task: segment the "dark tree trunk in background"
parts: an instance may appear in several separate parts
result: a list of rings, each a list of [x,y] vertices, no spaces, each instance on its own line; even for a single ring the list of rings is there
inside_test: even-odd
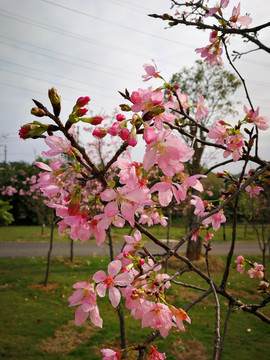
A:
[[[46,287],[48,282],[49,272],[50,268],[51,254],[53,246],[53,242],[54,228],[54,209],[51,209],[51,224],[50,241],[50,245],[48,253],[47,262],[46,277],[45,275],[44,286]]]

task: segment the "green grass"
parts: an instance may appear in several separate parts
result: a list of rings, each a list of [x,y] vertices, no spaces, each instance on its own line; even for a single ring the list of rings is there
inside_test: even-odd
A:
[[[44,235],[41,235],[41,226],[11,226],[0,227],[0,242],[7,241],[44,241],[48,242],[50,237],[50,227],[45,227]],[[248,227],[246,232],[244,226],[237,226],[237,241],[257,241],[257,236],[253,227]],[[170,239],[174,239],[177,240],[186,234],[185,226],[176,224],[172,226],[170,234]],[[122,241],[124,235],[128,234],[130,227],[118,228],[113,227],[112,230],[113,241]],[[155,225],[149,229],[153,234],[155,236],[160,239],[167,239],[167,228],[165,228],[160,225]],[[54,233],[54,241],[59,242],[69,241],[69,237],[67,234],[63,235],[59,235],[56,225]],[[220,228],[217,232],[213,231],[214,235],[213,241],[223,241],[223,228]],[[225,229],[226,237],[226,241],[230,241],[232,228],[228,224]],[[262,230],[258,227],[260,234]],[[268,234],[266,230],[266,239]],[[89,241],[94,240],[93,237]],[[270,227],[267,228],[268,232]]]
[[[72,292],[72,284],[77,281],[86,281],[98,269],[106,269],[108,260],[101,258],[77,258],[73,265],[63,258],[52,258],[49,286],[46,292],[41,285],[45,277],[46,261],[42,258],[36,258],[26,259],[0,259],[0,302],[0,331],[2,335],[0,339],[0,359],[60,360],[64,357],[68,360],[101,359],[100,347],[118,348],[120,339],[118,320],[116,312],[109,304],[108,298],[98,299],[101,315],[104,321],[104,328],[100,330],[91,327],[87,339],[64,355],[60,353],[46,353],[38,347],[44,339],[48,344],[48,338],[52,338],[57,330],[67,323],[74,317],[74,308],[68,308],[67,298]],[[233,312],[228,325],[228,333],[225,345],[223,360],[230,360],[234,358],[249,360],[256,358],[263,360],[269,359],[270,349],[269,337],[270,333],[270,326],[249,314],[239,311]],[[184,350],[186,342],[195,339],[208,349],[208,359],[212,358],[212,353],[214,338],[215,305],[213,297],[209,295],[207,299],[193,307],[189,313],[193,323],[186,326],[187,331],[183,333],[174,328],[164,342],[161,338],[154,342],[158,345],[159,351],[166,351],[168,360],[176,360],[181,358],[174,357],[175,351],[178,353]],[[257,280],[248,278],[231,269],[229,288],[237,292],[239,298],[247,303],[258,302],[263,296],[256,293]],[[125,310],[125,317],[127,329],[127,336],[131,343],[142,342],[152,330],[148,328],[140,329],[140,321],[131,319],[129,312]],[[177,306],[185,307],[196,291],[178,287],[169,289],[168,296],[170,302]],[[181,277],[181,281],[196,284],[200,286],[207,287],[203,280],[193,273],[186,273]],[[90,326],[87,320],[87,326],[80,328],[70,327],[77,335],[67,335],[68,338],[76,339]],[[222,324],[224,319],[227,301],[221,297]],[[213,278],[219,283],[221,277],[220,273],[213,273]],[[266,315],[270,316],[269,304],[263,311]],[[261,262],[260,257],[251,257],[250,260]],[[193,356],[194,360],[202,358]],[[213,261],[219,258],[213,257]]]

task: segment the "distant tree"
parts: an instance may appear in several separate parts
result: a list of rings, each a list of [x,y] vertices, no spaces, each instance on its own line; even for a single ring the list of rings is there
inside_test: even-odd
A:
[[[6,201],[0,200],[0,226],[4,226],[8,225],[14,221],[14,219],[10,211],[12,208],[8,201]]]
[[[9,201],[12,207],[11,212],[14,218],[15,223],[19,223],[22,222],[32,224],[38,224],[49,223],[50,213],[47,207],[44,203],[44,199],[42,196],[32,189],[32,187],[36,182],[37,177],[40,171],[36,166],[23,162],[13,162],[11,163],[7,163],[1,164],[0,177],[0,181],[1,185],[0,190],[0,198],[4,201]]]
[[[190,68],[185,67],[178,73],[173,74],[170,83],[179,85],[180,92],[188,95],[188,104],[197,104],[200,95],[204,95],[205,105],[209,110],[209,114],[201,119],[199,123],[210,128],[214,121],[224,120],[228,116],[233,116],[237,114],[236,107],[236,103],[232,97],[241,84],[238,78],[232,73],[226,70],[220,65],[210,67],[207,63],[199,60]],[[206,164],[203,164],[203,156],[205,148],[204,144],[194,141],[197,137],[203,140],[206,140],[204,133],[201,129],[192,123],[186,122],[184,127],[180,126],[180,132],[186,142],[192,143],[195,154],[187,165],[187,170],[190,175],[201,173]],[[195,260],[200,258],[201,252],[202,239],[198,236],[196,242],[189,239],[187,250],[187,257],[191,260]],[[189,217],[189,227],[192,228],[197,219],[193,212],[194,211],[190,211]],[[190,106],[188,110],[193,117],[197,110],[196,106]],[[187,132],[192,135],[192,139],[184,135],[186,126]]]

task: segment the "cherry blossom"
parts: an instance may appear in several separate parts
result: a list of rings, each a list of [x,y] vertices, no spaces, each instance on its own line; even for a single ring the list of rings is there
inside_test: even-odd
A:
[[[146,72],[146,74],[142,75],[143,81],[147,81],[154,77],[155,78],[160,77],[159,73],[155,61],[152,59],[154,66],[149,64],[145,64],[143,65],[144,69]]]
[[[254,123],[260,130],[266,130],[270,127],[269,126],[267,123],[269,120],[269,118],[265,116],[259,116],[259,106],[255,111],[251,110],[247,110],[249,109],[245,106],[244,105],[244,110],[247,115],[245,118],[246,121],[250,123]]]
[[[120,360],[122,356],[122,350],[121,350],[117,352],[113,350],[109,349],[101,349],[100,351],[102,352],[103,356],[102,360]]]
[[[127,272],[117,275],[122,268],[122,264],[120,260],[113,260],[108,266],[108,275],[106,275],[104,271],[100,270],[95,273],[92,279],[98,284],[96,289],[97,293],[100,297],[104,297],[108,288],[109,290],[109,296],[111,303],[113,307],[117,307],[120,301],[121,297],[120,292],[116,286],[127,286],[133,281],[133,277],[131,273]]]
[[[89,282],[78,282],[73,285],[73,288],[77,290],[68,298],[69,303],[70,302],[69,306],[73,306],[80,305],[75,312],[75,325],[80,326],[87,318],[90,314],[90,319],[94,325],[102,328],[102,320],[99,315],[99,311],[96,300],[97,299],[94,290],[93,286]]]
[[[211,223],[214,230],[217,231],[219,228],[221,223],[222,223],[226,222],[226,218],[222,211],[219,211],[219,212],[209,217],[202,221],[202,224],[207,225]]]
[[[239,16],[240,14],[240,4],[239,2],[238,6],[233,8],[232,15],[230,19],[230,24],[232,27],[237,29],[238,27],[237,22],[239,22],[239,24],[247,28],[250,24],[252,21],[252,19],[248,16],[247,15],[243,16]]]
[[[247,271],[247,275],[248,274],[250,278],[257,278],[261,279],[264,278],[264,266],[255,262],[250,270]]]
[[[235,261],[236,265],[237,263],[236,269],[241,275],[244,271],[245,267],[245,261],[244,257],[240,255],[240,257],[239,255]]]
[[[195,114],[195,120],[198,121],[202,118],[200,117],[205,117],[209,114],[209,110],[208,108],[204,106],[204,98],[202,94],[199,97],[199,99],[197,105],[197,110]]]
[[[159,353],[156,349],[157,346],[155,345],[150,345],[150,351],[148,352],[147,359],[145,360],[162,360],[166,359],[166,357],[165,353]]]
[[[42,152],[42,155],[49,157],[55,156],[63,153],[68,154],[72,154],[72,150],[70,141],[66,138],[63,139],[63,138],[53,135],[45,138],[45,142],[51,149],[52,150]]]
[[[145,170],[150,170],[153,165],[157,164],[161,169],[166,176],[172,176],[178,172],[181,172],[183,169],[183,165],[178,162],[181,161],[188,161],[192,156],[195,151],[185,143],[181,142],[177,136],[171,135],[171,130],[167,130],[159,133],[158,134],[157,140],[150,143],[146,145],[146,150],[143,161],[143,166]]]

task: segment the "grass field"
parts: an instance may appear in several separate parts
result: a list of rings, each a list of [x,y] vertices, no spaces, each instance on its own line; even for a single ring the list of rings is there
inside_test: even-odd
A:
[[[45,289],[42,285],[45,276],[46,260],[42,258],[32,258],[28,259],[0,259],[0,302],[0,331],[2,335],[0,339],[0,358],[12,360],[24,359],[28,360],[58,360],[62,359],[71,360],[101,359],[100,348],[109,347],[117,350],[120,341],[118,319],[115,310],[110,306],[107,298],[98,299],[101,315],[104,321],[104,328],[100,330],[95,328],[87,321],[86,325],[78,328],[73,325],[74,308],[68,308],[67,298],[72,292],[72,284],[77,281],[85,281],[98,269],[106,269],[108,260],[100,258],[76,258],[74,264],[63,258],[53,258],[49,280],[49,286]],[[211,359],[214,339],[215,304],[213,297],[210,296],[194,307],[189,312],[192,322],[184,333],[174,329],[165,341],[157,340],[158,350],[167,352],[167,359],[172,360],[182,359],[187,360],[198,360]],[[225,346],[223,360],[230,360],[236,357],[240,360],[251,360],[255,359],[268,360],[270,352],[270,326],[249,314],[239,311],[233,312],[228,325],[228,334]],[[257,280],[251,279],[232,270],[228,285],[232,293],[247,303],[257,302],[264,297],[256,293]],[[140,328],[140,321],[134,321],[126,310],[125,317],[127,328],[127,336],[131,344],[141,343],[152,330]],[[193,290],[180,287],[168,290],[168,300],[176,306],[184,307],[191,300],[199,294]],[[225,258],[212,257],[213,278],[218,281]],[[181,281],[208,287],[205,283],[193,273],[186,273],[181,277]],[[221,299],[221,312],[224,319],[227,300]],[[270,304],[262,311],[270,317]],[[254,257],[250,260],[261,262],[260,257]],[[171,266],[177,266],[174,262]]]
[[[7,241],[49,241],[50,235],[50,227],[45,227],[44,235],[41,235],[41,226],[11,226],[0,227],[0,242]],[[237,241],[257,241],[257,236],[253,227],[249,227],[245,230],[244,226],[239,225],[237,229]],[[123,236],[128,233],[130,229],[129,227],[119,228],[112,227],[112,231],[113,241],[123,241]],[[185,229],[183,225],[173,225],[171,229],[170,238],[173,239],[178,239],[185,235]],[[155,225],[149,229],[153,234],[160,239],[167,239],[167,229],[159,225]],[[70,238],[67,234],[63,235],[58,234],[57,225],[54,232],[54,241],[66,241]],[[216,232],[212,231],[215,235],[212,241],[223,241],[223,229],[222,227]],[[226,225],[225,229],[226,241],[231,241],[231,225]],[[261,235],[261,228],[257,227],[258,230]],[[94,240],[92,237],[89,241]],[[270,225],[267,230],[269,231]],[[266,236],[268,234],[266,230]]]

